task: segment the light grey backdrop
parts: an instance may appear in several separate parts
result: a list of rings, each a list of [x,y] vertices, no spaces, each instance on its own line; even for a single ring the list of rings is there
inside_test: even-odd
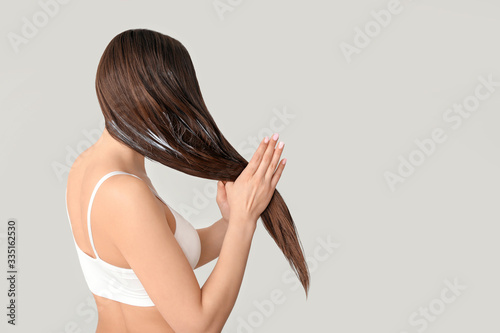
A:
[[[254,142],[276,130],[281,134],[288,163],[278,187],[294,216],[311,270],[310,298],[306,301],[283,256],[262,226],[257,227],[242,288],[224,332],[468,332],[492,332],[500,330],[500,270],[498,266],[499,179],[500,32],[500,2],[480,0],[288,1],[239,0],[175,1],[82,1],[3,1],[0,8],[1,40],[0,203],[1,275],[6,276],[6,222],[9,217],[18,219],[18,303],[16,328],[6,324],[7,280],[0,281],[1,332],[92,332],[97,322],[96,306],[82,276],[63,203],[68,169],[75,155],[97,139],[104,125],[94,89],[96,66],[106,45],[117,34],[129,28],[150,28],[180,39],[191,54],[206,103],[226,137],[249,159]],[[213,190],[214,182],[197,179],[147,161],[147,170],[160,194],[199,228],[220,218]],[[215,262],[195,272],[202,285]]]

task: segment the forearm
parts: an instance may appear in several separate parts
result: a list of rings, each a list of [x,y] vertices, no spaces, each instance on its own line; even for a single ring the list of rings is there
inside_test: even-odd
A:
[[[197,230],[201,243],[201,254],[198,262],[196,268],[200,267],[213,260],[219,256],[228,225],[228,221],[222,218],[205,228],[197,229]]]
[[[209,320],[209,332],[220,332],[226,321],[236,301],[242,281],[255,229],[255,223],[248,222],[243,227],[243,223],[229,223],[217,263],[214,269],[202,288],[202,306],[203,316]]]

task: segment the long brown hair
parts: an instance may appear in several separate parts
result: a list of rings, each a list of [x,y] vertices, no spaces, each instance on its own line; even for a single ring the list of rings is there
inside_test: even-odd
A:
[[[123,32],[114,37],[105,49],[98,66],[96,78],[96,90],[99,103],[105,119],[105,127],[112,137],[149,159],[190,175],[207,179],[234,182],[248,163],[226,139],[220,131],[206,106],[201,93],[193,64],[186,48],[177,40],[167,35],[146,29],[132,29]],[[281,250],[303,286],[307,297],[308,293],[310,276],[296,228],[288,208],[279,192],[275,190],[269,204],[260,216],[266,229]]]

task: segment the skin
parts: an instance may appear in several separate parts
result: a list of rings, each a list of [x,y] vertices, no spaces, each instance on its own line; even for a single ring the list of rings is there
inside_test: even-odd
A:
[[[210,276],[201,288],[191,267],[174,236],[176,225],[175,218],[169,208],[156,197],[148,186],[154,188],[146,173],[144,157],[111,137],[105,129],[99,140],[76,159],[68,175],[67,194],[68,209],[75,239],[79,248],[91,257],[95,258],[88,236],[86,214],[91,194],[97,181],[108,172],[119,170],[137,175],[141,180],[129,175],[116,175],[103,182],[94,199],[91,215],[92,229],[95,247],[101,259],[115,266],[133,269],[155,304],[153,307],[137,307],[94,295],[98,311],[97,333],[149,332],[208,333],[221,331],[235,303],[241,284],[258,218],[269,202],[284,168],[286,159],[279,161],[283,147],[276,146],[277,136],[261,142],[248,165],[234,182],[218,182],[217,203],[223,217],[206,228],[197,229],[201,242],[201,257],[195,269],[219,257]]]

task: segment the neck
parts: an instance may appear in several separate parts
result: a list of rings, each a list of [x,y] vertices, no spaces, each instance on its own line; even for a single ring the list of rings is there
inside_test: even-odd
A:
[[[122,165],[130,172],[139,175],[146,175],[145,164],[145,157],[122,143],[113,138],[105,128],[100,138],[93,146],[105,156],[106,156],[106,159],[111,159],[116,161]]]

